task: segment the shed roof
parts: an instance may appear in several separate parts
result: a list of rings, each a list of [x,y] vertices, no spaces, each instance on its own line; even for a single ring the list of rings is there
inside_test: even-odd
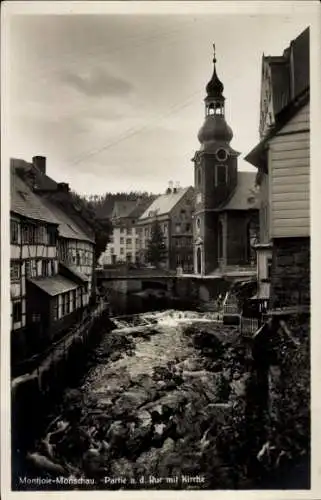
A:
[[[47,294],[53,296],[73,290],[78,288],[78,284],[63,276],[58,274],[54,276],[29,279],[27,280],[39,288]]]

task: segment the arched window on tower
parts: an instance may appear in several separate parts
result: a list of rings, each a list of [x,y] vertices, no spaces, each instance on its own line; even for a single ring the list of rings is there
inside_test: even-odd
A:
[[[223,226],[221,221],[219,221],[218,226],[218,234],[217,238],[218,250],[218,259],[220,265],[222,263],[223,255]]]
[[[197,249],[197,273],[200,274],[202,273],[202,262],[201,249],[199,246]]]
[[[208,108],[208,114],[210,115],[214,115],[215,113],[215,104],[213,103],[211,103]]]

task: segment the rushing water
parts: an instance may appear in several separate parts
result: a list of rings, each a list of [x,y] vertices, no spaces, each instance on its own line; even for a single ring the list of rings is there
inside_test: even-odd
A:
[[[29,456],[32,466],[40,468],[55,476],[64,475],[79,486],[79,481],[92,480],[92,488],[208,488],[214,485],[207,477],[205,472],[213,466],[207,464],[217,452],[209,453],[218,428],[231,414],[237,393],[242,396],[242,378],[244,370],[240,363],[234,365],[227,349],[221,349],[236,331],[232,328],[225,327],[219,322],[215,313],[202,313],[187,311],[168,310],[114,318],[115,329],[105,335],[101,343],[95,351],[92,366],[78,391],[66,391],[60,414]],[[211,334],[201,332],[211,328]],[[228,397],[234,390],[234,400]],[[227,361],[223,367],[223,357]]]
[[[84,388],[90,392],[95,392],[98,390],[104,390],[104,385],[110,374],[117,371],[120,375],[125,370],[133,377],[142,373],[152,375],[154,368],[158,366],[164,366],[170,361],[176,361],[185,359],[196,355],[194,348],[189,345],[188,338],[182,334],[186,326],[198,322],[210,323],[216,320],[217,314],[200,313],[184,311],[167,310],[169,311],[147,313],[130,317],[120,317],[113,320],[117,328],[112,332],[121,335],[126,335],[129,339],[131,335],[135,337],[135,356],[124,354],[121,359],[104,365],[100,365],[91,372],[85,384]],[[153,334],[147,342],[145,336],[139,337],[139,334],[149,334],[152,330]]]

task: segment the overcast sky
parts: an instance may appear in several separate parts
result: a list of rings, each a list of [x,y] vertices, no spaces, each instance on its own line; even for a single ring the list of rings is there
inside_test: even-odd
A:
[[[225,87],[227,121],[234,131],[232,146],[241,153],[239,164],[241,169],[252,170],[242,159],[258,141],[259,102],[262,54],[279,55],[310,23],[310,17],[302,14],[298,16],[236,15],[137,15],[81,15],[15,16],[11,19],[8,43],[10,66],[8,75],[10,90],[8,132],[10,139],[10,156],[28,159],[35,155],[47,156],[48,174],[60,182],[69,182],[72,188],[81,193],[96,194],[112,191],[137,189],[158,192],[164,191],[170,179],[184,185],[193,184],[193,166],[191,160],[198,146],[197,133],[203,122],[205,87],[212,74],[213,41],[216,45],[218,75]]]

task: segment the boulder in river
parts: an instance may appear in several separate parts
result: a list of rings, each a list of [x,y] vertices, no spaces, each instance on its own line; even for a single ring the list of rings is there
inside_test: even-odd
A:
[[[126,425],[123,421],[119,420],[115,420],[110,426],[106,436],[109,441],[111,448],[117,448],[121,447],[126,440],[129,434],[128,429]]]
[[[158,475],[158,469],[159,453],[159,449],[152,447],[148,451],[144,452],[137,458],[135,467],[137,476],[141,476],[146,478],[149,475],[155,474]],[[145,485],[142,483],[142,487]]]
[[[116,415],[128,414],[132,414],[135,410],[137,408],[143,405],[149,398],[149,394],[142,387],[138,387],[138,388],[125,391],[121,396],[117,399],[112,412]]]
[[[135,466],[131,461],[126,458],[123,457],[112,461],[110,465],[110,477],[116,479],[116,478],[120,479],[121,478],[126,479],[126,484],[128,484],[130,480],[135,478]]]

